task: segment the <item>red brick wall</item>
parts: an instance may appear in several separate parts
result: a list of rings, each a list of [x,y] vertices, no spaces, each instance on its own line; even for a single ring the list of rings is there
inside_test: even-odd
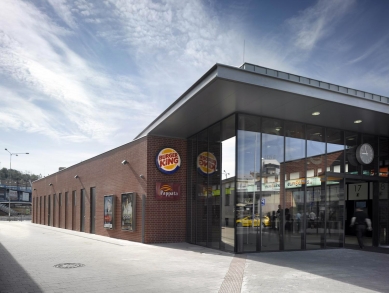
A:
[[[48,195],[51,195],[51,207],[53,207],[53,194],[56,194],[55,218],[50,221],[52,226],[54,220],[55,226],[59,228],[59,212],[61,208],[61,228],[73,229],[80,232],[81,224],[81,190],[85,189],[85,232],[90,234],[90,191],[91,187],[96,187],[96,219],[95,224],[96,234],[116,238],[140,242],[142,241],[142,195],[146,195],[145,226],[145,243],[178,242],[185,241],[186,221],[186,156],[187,150],[186,140],[150,136],[130,143],[102,154],[37,181],[33,182],[33,199],[42,197],[42,206],[37,209],[39,214],[32,222],[47,225],[48,201]],[[136,231],[130,232],[121,230],[121,193],[132,192],[137,193],[136,216]],[[165,175],[156,168],[155,161],[156,154],[164,147],[172,147],[180,153],[182,163],[178,172],[172,175]],[[180,183],[182,195],[178,201],[167,201],[155,200],[155,184],[160,181]],[[104,195],[115,195],[115,216],[114,229],[110,230],[103,227]],[[74,206],[72,191],[76,191],[76,201]],[[59,203],[59,193],[62,193],[62,207]],[[65,195],[66,191],[68,195],[68,205],[66,206]],[[46,209],[43,208],[44,203],[43,196],[46,196]],[[127,160],[128,164],[121,164],[122,160]],[[142,173],[144,178],[139,177]],[[76,174],[79,178],[75,179]],[[73,220],[73,211],[75,215]]]
[[[37,181],[33,182],[33,198],[42,196],[46,196],[46,206],[48,205],[47,196],[56,194],[56,202],[55,223],[57,227],[59,223],[59,199],[58,194],[62,193],[61,228],[65,228],[65,211],[66,209],[66,229],[73,229],[80,232],[81,224],[80,218],[81,214],[81,190],[85,188],[85,232],[90,233],[90,187],[96,187],[96,219],[95,224],[96,234],[135,241],[141,241],[141,204],[137,205],[136,215],[137,219],[137,226],[135,232],[122,231],[120,224],[120,195],[125,192],[136,192],[138,196],[137,201],[141,203],[141,194],[146,193],[146,182],[139,177],[139,174],[146,174],[147,170],[146,155],[147,157],[147,139],[144,138],[125,145],[78,164]],[[103,201],[104,195],[112,194],[116,196],[116,203],[115,228],[111,230],[103,228]],[[35,222],[47,225],[47,211],[42,208],[40,213],[46,213],[41,217],[37,217]],[[65,209],[65,195],[66,191],[68,194],[68,204]],[[76,201],[74,206],[72,191],[76,191]],[[121,164],[122,160],[126,160],[130,163],[126,165]],[[76,174],[80,177],[77,179],[73,178]],[[49,186],[50,182],[54,185]],[[75,216],[73,220],[73,211]]]
[[[150,136],[148,140],[148,147],[147,180],[148,184],[147,189],[145,243],[168,242],[184,242],[186,233],[186,192],[187,156],[187,140]],[[156,166],[155,159],[158,152],[165,147],[170,147],[175,149],[179,154],[181,158],[181,167],[175,174],[167,175],[159,171]],[[156,182],[176,183],[180,183],[181,187],[181,198],[175,201],[155,200],[155,188]]]

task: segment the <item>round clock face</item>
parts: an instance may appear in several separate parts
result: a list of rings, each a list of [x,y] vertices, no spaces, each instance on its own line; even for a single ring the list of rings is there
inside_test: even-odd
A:
[[[374,157],[374,152],[373,148],[370,144],[366,143],[359,145],[356,152],[356,156],[359,163],[362,164],[369,164],[373,161]]]

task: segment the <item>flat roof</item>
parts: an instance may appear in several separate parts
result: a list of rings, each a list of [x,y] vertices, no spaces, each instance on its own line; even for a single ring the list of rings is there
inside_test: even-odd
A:
[[[136,139],[149,135],[153,135],[183,138],[187,138],[235,112],[270,117],[328,127],[385,136],[389,136],[389,98],[365,92],[267,68],[246,63],[239,68],[221,64],[216,64],[209,70],[194,84],[135,138]],[[355,125],[354,120],[361,120],[363,122]],[[312,112],[320,112],[319,116],[313,116]]]

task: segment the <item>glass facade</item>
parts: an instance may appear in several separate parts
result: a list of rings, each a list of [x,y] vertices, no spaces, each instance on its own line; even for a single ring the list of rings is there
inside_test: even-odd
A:
[[[376,238],[380,245],[388,244],[388,224],[389,192],[388,188],[389,144],[387,138],[277,119],[243,114],[235,114],[193,136],[188,139],[188,223],[187,241],[191,243],[238,253],[249,252],[291,250],[306,250],[339,247],[349,243],[353,244],[354,232],[349,225],[356,208],[363,207],[373,222],[373,230],[377,229],[376,237],[372,233],[366,235],[371,239]],[[375,153],[373,162],[366,164],[360,164],[356,156],[356,148],[363,143],[370,143]]]

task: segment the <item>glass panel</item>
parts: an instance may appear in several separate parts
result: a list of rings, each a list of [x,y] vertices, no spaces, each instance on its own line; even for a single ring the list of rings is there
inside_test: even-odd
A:
[[[208,246],[216,249],[220,249],[221,237],[221,169],[219,165],[221,162],[221,123],[218,123],[209,128],[209,132],[208,136],[209,140],[208,150],[209,154],[208,159],[208,209],[209,213],[208,220],[208,232],[209,230]]]
[[[366,165],[362,164],[362,174],[368,176],[375,176],[377,175],[378,167],[378,161],[377,157],[378,151],[378,141],[376,136],[368,135],[363,135],[363,143],[367,143],[371,145],[374,151],[375,158],[374,156],[372,163]]]
[[[327,177],[326,194],[326,213],[325,217],[326,223],[326,247],[343,247],[344,229],[344,206],[345,202],[344,191],[344,180],[341,178]]]
[[[359,175],[360,173],[360,166],[356,158],[356,150],[358,146],[360,143],[360,135],[357,133],[350,132],[346,132],[345,135],[346,152],[346,156],[345,173]]]
[[[304,125],[299,123],[285,122],[285,156],[286,160],[285,165],[285,214],[285,218],[284,231],[285,229],[284,246],[285,250],[289,249],[294,250],[303,248],[303,239],[298,231],[300,227],[296,224],[301,220],[301,212],[303,209],[303,201],[305,178],[305,132]]]
[[[221,249],[233,252],[235,245],[235,216],[234,212],[235,202],[235,159],[236,161],[235,152],[236,143],[235,130],[235,115],[234,115],[222,121],[222,158],[221,162],[222,180],[222,214],[221,221],[222,225],[221,236]]]
[[[379,191],[379,230],[380,228],[379,235],[379,245],[388,246],[389,244],[389,237],[388,233],[389,221],[389,205],[388,198],[389,188],[388,183],[379,182],[379,186],[380,190]]]
[[[259,250],[260,222],[258,205],[259,195],[259,173],[261,162],[260,149],[260,145],[261,134],[257,132],[260,128],[260,118],[247,115],[239,115],[239,129],[250,129],[248,130],[238,130],[238,171],[237,182],[238,186],[237,191],[236,216],[238,251],[255,251]]]
[[[386,138],[380,138],[379,141],[379,176],[382,177],[388,177],[389,172],[388,167],[389,169],[389,152],[388,154],[389,140]]]
[[[306,204],[305,208],[306,212],[305,216],[306,232],[306,249],[310,250],[315,249],[319,249],[324,247],[324,227],[323,223],[325,204],[325,182],[321,180],[320,185],[307,187],[306,198]]]
[[[284,190],[285,175],[284,168],[284,134],[282,121],[268,118],[264,118],[262,121],[262,167],[261,175],[262,181],[261,197],[264,204],[262,207],[262,214],[263,220],[265,227],[262,239],[261,251],[274,251],[283,249],[284,217],[284,200],[281,200],[280,192]],[[264,221],[266,220],[268,224]]]
[[[307,125],[307,145],[306,174],[307,178],[306,183],[307,190],[306,195],[306,199],[305,212],[302,207],[303,212],[302,221],[303,231],[306,230],[306,249],[318,249],[324,245],[323,238],[323,230],[324,225],[322,222],[324,219],[324,199],[321,198],[321,191],[324,186],[323,181],[326,170],[334,172],[340,172],[340,162],[343,152],[343,143],[339,131],[331,130],[327,132],[327,139],[331,141],[330,148],[332,152],[328,155],[330,167],[326,169],[325,150],[325,144],[324,139],[325,135],[324,128],[316,126]],[[336,143],[341,143],[340,145]]]
[[[323,172],[327,171],[337,173],[343,173],[344,171],[343,157],[344,151],[344,146],[343,131],[328,128],[326,131],[327,145],[327,165],[326,169],[323,169]],[[311,155],[308,154],[308,156],[313,156],[313,154]]]
[[[259,214],[257,201],[259,194],[259,189],[257,183],[258,171],[260,167],[260,118],[258,117],[246,115],[239,115],[239,126],[238,137],[238,177],[237,181],[238,187],[237,189],[236,218],[238,241],[238,251],[256,251],[258,243],[260,221],[258,218]]]
[[[188,216],[187,227],[187,241],[190,243],[196,243],[196,218],[197,220],[196,213],[196,200],[198,196],[196,192],[197,186],[197,169],[196,165],[197,153],[197,138],[198,137],[194,136],[188,139],[188,180],[187,185],[188,183],[189,189],[188,187],[189,192],[187,200],[188,208],[188,213],[187,218]]]
[[[208,131],[206,130],[198,134],[197,139],[196,167],[198,172],[196,186],[197,186],[196,213],[196,244],[207,246],[207,219],[208,211],[207,207],[208,187],[208,177],[206,173],[208,169],[204,165],[205,170],[200,169],[198,165],[204,163],[207,164],[207,160],[206,158],[199,161],[199,156],[203,153],[208,151]]]

